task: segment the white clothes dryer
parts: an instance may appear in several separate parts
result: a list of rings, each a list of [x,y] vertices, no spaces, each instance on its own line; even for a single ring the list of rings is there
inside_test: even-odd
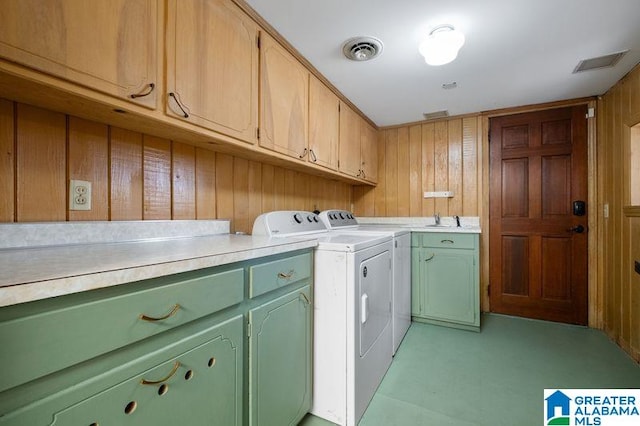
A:
[[[343,210],[325,210],[318,215],[327,228],[335,232],[344,233],[354,233],[380,235],[389,235],[393,238],[392,261],[392,348],[394,356],[411,324],[411,234],[409,229],[405,227],[389,225],[361,225],[351,212]]]
[[[277,211],[261,215],[254,223],[253,234],[286,237],[314,233],[319,242],[314,252],[314,289],[313,294],[314,316],[314,333],[313,400],[311,413],[340,425],[357,425],[391,363],[392,357],[392,326],[391,322],[392,304],[392,238],[388,235],[343,234],[328,231],[312,212]]]

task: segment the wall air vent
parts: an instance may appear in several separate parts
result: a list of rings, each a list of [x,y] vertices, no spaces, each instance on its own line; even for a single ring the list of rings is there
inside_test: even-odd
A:
[[[343,46],[343,53],[348,59],[356,61],[365,61],[370,60],[382,54],[383,46],[381,41],[372,37],[356,37],[346,41]]]
[[[629,50],[619,52],[599,57],[581,60],[572,72],[575,73],[591,70],[612,67],[616,65],[619,61]]]
[[[423,115],[425,120],[433,120],[443,118],[445,118],[449,116],[449,114],[447,110],[441,110],[443,111],[439,111],[428,113],[424,113]]]

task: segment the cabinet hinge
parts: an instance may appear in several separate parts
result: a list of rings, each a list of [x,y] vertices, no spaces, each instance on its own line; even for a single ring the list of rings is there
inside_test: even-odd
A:
[[[342,104],[338,103],[338,111],[341,112],[341,105]]]
[[[260,49],[261,45],[261,37],[260,33],[259,33],[256,38],[256,44],[258,49]]]

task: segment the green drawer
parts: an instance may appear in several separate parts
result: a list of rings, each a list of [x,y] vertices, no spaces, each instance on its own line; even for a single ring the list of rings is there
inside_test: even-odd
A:
[[[221,425],[242,426],[243,354],[243,315],[238,315],[222,323],[168,343],[142,357],[134,359],[102,374],[19,409],[0,416],[0,424],[10,426],[55,424],[66,425],[173,425],[177,424],[196,425]]]
[[[457,233],[422,233],[422,247],[443,248],[468,249],[475,249],[477,246],[477,234]]]
[[[250,278],[249,297],[253,298],[271,291],[307,278],[311,277],[311,267],[312,263],[311,252],[299,255],[253,266],[249,269]]]
[[[0,392],[18,385],[184,324],[243,301],[244,270],[240,268],[217,273],[196,272],[171,276],[99,290],[87,292],[0,309],[0,364],[6,366],[0,379]],[[151,317],[147,320],[143,319],[143,315]]]

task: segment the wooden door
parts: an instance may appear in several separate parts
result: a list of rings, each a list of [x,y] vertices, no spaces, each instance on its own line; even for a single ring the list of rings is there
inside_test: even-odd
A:
[[[4,0],[2,4],[2,23],[0,27],[0,56],[16,62],[76,83],[150,107],[155,108],[157,90],[157,46],[158,0],[113,0],[97,1],[75,0]]]
[[[326,167],[333,170],[337,169],[338,155],[339,127],[339,110],[340,102],[338,98],[334,93],[315,77],[311,76],[309,84],[309,149],[308,158],[309,162]]]
[[[357,113],[345,104],[341,104],[340,111],[340,129],[339,152],[339,170],[349,175],[360,177],[361,173],[361,162],[360,155],[361,139],[360,118]]]
[[[295,158],[304,159],[308,152],[308,84],[309,72],[296,59],[271,37],[262,32],[261,36],[260,67],[260,146]]]
[[[377,146],[378,134],[376,130],[363,119],[361,119],[361,163],[362,177],[368,181],[375,183],[377,183],[377,166],[378,150]]]
[[[587,201],[587,156],[586,105],[500,117],[491,119],[490,128],[490,291],[491,312],[578,324],[587,324],[587,215],[573,215],[573,201]]]
[[[174,93],[167,99],[166,110],[168,114],[253,144],[257,141],[258,114],[258,47],[257,43],[258,29],[256,24],[230,0],[171,0],[168,4],[167,47],[167,93]]]

